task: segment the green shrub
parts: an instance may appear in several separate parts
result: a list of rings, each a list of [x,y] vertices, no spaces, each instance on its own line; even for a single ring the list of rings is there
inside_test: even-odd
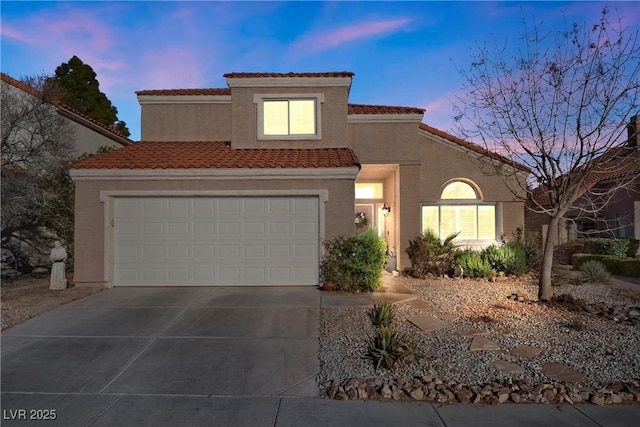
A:
[[[382,366],[392,369],[397,361],[404,359],[411,356],[416,356],[415,344],[399,333],[391,330],[384,325],[377,329],[375,334],[367,343],[367,351],[364,357],[372,361],[376,370]]]
[[[626,256],[630,258],[635,258],[637,253],[640,248],[640,240],[634,239],[627,239],[629,242],[629,246],[628,251]]]
[[[542,259],[542,237],[541,233],[528,231],[525,233],[521,227],[517,227],[515,231],[512,235],[513,237],[513,241],[521,243],[525,247],[526,261],[526,268],[532,270],[537,270],[540,268]],[[568,258],[566,262],[570,262]]]
[[[391,302],[387,301],[383,301],[380,303],[374,304],[372,308],[368,310],[368,315],[373,325],[377,327],[383,326],[387,327],[391,325],[394,319],[395,315],[395,308]]]
[[[492,245],[484,249],[481,255],[485,259],[492,269],[498,272],[508,275],[514,275],[518,276],[523,274],[527,268],[527,256],[525,246],[521,243],[517,241],[508,242],[501,246]]]
[[[622,258],[605,255],[581,254],[574,254],[572,257],[572,265],[578,269],[585,262],[589,260],[596,260],[604,264],[610,274],[630,277],[640,277],[640,259],[634,258]]]
[[[609,283],[611,276],[602,262],[592,259],[584,262],[580,267],[580,269],[583,275],[583,279],[587,282],[592,283]]]
[[[443,275],[448,269],[455,252],[456,247],[453,241],[459,233],[452,234],[443,241],[442,240],[430,230],[410,241],[406,250],[411,262],[411,274],[415,277],[423,277],[430,273],[437,275]]]
[[[452,269],[456,266],[462,267],[464,275],[474,278],[486,278],[494,276],[495,274],[490,265],[485,258],[483,258],[479,252],[471,249],[466,249],[457,251],[454,256],[451,265]]]
[[[598,238],[589,238],[583,239],[584,251],[586,253],[600,255],[608,255],[623,258],[627,257],[627,252],[628,254],[630,243],[628,239]]]
[[[355,236],[346,238],[341,236],[323,243],[325,250],[320,267],[320,275],[323,281],[330,281],[335,283],[338,290],[353,292],[372,291],[378,288],[381,283],[382,269],[386,260],[386,243],[377,234],[377,230],[371,228],[366,231]]]

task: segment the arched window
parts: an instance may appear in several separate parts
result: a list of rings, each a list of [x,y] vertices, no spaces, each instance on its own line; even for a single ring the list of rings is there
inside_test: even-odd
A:
[[[475,189],[468,183],[463,181],[453,181],[446,185],[441,194],[441,199],[465,199],[474,200],[479,198],[477,193]]]
[[[492,203],[486,203],[482,201],[482,196],[478,187],[466,180],[455,180],[445,184],[438,203],[422,206],[422,231],[432,230],[442,239],[452,234],[459,233],[457,240],[496,240],[496,205]]]

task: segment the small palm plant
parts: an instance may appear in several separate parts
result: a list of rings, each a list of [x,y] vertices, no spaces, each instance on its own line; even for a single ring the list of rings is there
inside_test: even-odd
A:
[[[374,327],[379,327],[383,326],[387,327],[391,325],[394,319],[395,315],[395,309],[392,303],[388,301],[383,301],[377,304],[374,304],[372,308],[368,310],[368,315]]]

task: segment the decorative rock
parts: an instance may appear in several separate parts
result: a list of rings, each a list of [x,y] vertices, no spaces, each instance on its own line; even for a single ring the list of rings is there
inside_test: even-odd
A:
[[[422,330],[426,332],[431,332],[439,330],[449,326],[449,324],[438,319],[432,316],[414,316],[407,318],[407,320]]]
[[[486,338],[479,336],[475,336],[470,346],[470,351],[500,351],[500,346],[496,343]]]
[[[455,396],[456,400],[460,403],[469,403],[471,400],[473,396],[473,392],[470,390],[465,388],[461,388],[461,389],[455,392]]]
[[[589,400],[592,404],[598,405],[600,406],[605,404],[605,398],[603,394],[601,393],[594,393]]]
[[[585,374],[572,369],[561,364],[552,362],[547,364],[543,365],[542,370],[542,374],[555,380],[564,382],[577,383],[583,380],[586,376]]]
[[[502,360],[497,360],[493,362],[493,366],[497,369],[503,371],[511,373],[515,373],[520,374],[525,372],[524,368],[514,363],[512,363]]]
[[[529,358],[538,356],[541,352],[542,350],[539,349],[535,347],[526,345],[520,345],[510,350],[510,353],[514,355],[525,357],[529,357]]]
[[[458,265],[456,265],[454,269],[454,277],[459,278],[460,278],[463,276],[464,272],[464,270],[462,266]]]
[[[424,393],[422,389],[423,388],[416,388],[412,390],[411,391],[409,394],[414,400],[422,400],[424,397]]]
[[[390,389],[388,384],[386,384],[382,387],[381,394],[382,398],[386,399],[390,399],[392,396],[392,394],[391,389]]]

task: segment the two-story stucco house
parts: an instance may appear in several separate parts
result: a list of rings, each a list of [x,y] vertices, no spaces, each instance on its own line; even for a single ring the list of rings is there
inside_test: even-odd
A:
[[[386,239],[390,252],[397,256],[398,270],[410,265],[405,251],[409,241],[430,228],[443,237],[460,230],[459,241],[472,246],[484,246],[524,225],[524,205],[513,196],[498,175],[485,173],[491,161],[517,172],[518,179],[525,179],[527,169],[477,146],[421,123],[424,111],[420,108],[349,104],[349,94],[354,74],[350,72],[320,73],[225,73],[228,88],[149,90],[137,92],[142,111],[142,142],[76,163],[71,173],[76,185],[75,282],[104,282],[107,286],[280,285],[318,285],[322,240],[358,232],[356,217],[363,218]]]

